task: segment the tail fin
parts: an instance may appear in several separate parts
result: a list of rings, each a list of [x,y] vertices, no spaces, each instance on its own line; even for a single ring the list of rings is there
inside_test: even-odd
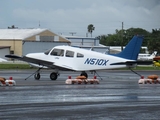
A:
[[[126,46],[124,50],[121,52],[117,54],[114,54],[114,56],[115,56],[127,59],[133,60],[137,60],[138,55],[140,51],[143,40],[143,37],[141,36],[134,36]]]
[[[151,57],[155,57],[157,53],[157,51],[154,51],[151,55]]]

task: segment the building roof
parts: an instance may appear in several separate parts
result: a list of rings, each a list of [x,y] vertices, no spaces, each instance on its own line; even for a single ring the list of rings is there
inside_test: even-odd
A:
[[[40,33],[48,29],[42,29],[38,28],[36,29],[0,29],[0,39],[22,39],[23,40],[24,39]]]
[[[0,46],[0,49],[9,48],[12,46]]]
[[[69,39],[89,39],[93,40],[97,38],[94,37],[82,37],[76,36],[72,36],[60,35],[63,37]]]

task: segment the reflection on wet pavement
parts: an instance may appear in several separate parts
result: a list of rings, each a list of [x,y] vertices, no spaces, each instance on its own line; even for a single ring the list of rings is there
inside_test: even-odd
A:
[[[120,73],[109,73],[110,77],[105,74],[102,80],[98,86],[97,84],[91,85],[65,85],[65,76],[63,76],[57,81],[51,81],[46,78],[44,80],[38,81],[31,79],[27,81],[21,80],[23,78],[17,78],[17,86],[12,86],[0,87],[0,119],[22,119],[26,120],[50,119],[64,120],[71,119],[90,119],[95,120],[99,119],[101,120],[124,119],[131,119],[135,120],[144,119],[159,119],[160,97],[160,84],[148,84],[144,85],[142,84],[138,84],[138,77],[127,72]],[[146,75],[151,73],[144,72]],[[123,75],[122,79],[119,75]],[[16,72],[15,74],[14,78],[16,78]],[[43,74],[47,77],[47,75]]]

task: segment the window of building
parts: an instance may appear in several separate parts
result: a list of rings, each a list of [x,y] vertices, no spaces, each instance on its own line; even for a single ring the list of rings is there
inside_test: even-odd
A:
[[[12,50],[11,49],[10,54],[14,54],[14,51]]]

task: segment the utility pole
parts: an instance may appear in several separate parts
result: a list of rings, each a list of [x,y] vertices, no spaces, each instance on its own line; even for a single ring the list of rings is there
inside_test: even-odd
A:
[[[122,23],[122,30],[121,34],[122,38],[121,45],[121,52],[123,49],[123,21]]]
[[[39,29],[41,25],[40,24],[40,20],[39,23]]]

